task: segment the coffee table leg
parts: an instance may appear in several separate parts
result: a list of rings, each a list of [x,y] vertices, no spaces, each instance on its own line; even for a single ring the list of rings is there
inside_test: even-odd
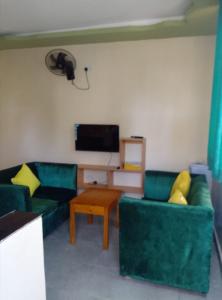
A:
[[[104,217],[104,230],[103,243],[103,247],[104,249],[108,249],[109,245],[109,215],[108,210],[105,210]]]
[[[70,210],[70,242],[71,244],[75,244],[76,239],[75,234],[75,212],[74,210]]]
[[[87,217],[88,223],[89,224],[93,224],[93,215],[89,214]]]

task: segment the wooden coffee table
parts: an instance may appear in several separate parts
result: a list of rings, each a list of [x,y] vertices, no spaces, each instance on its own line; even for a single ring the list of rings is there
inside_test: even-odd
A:
[[[116,225],[118,226],[119,217],[118,208],[118,201],[122,192],[118,190],[102,189],[88,189],[70,201],[70,243],[74,244],[76,239],[75,234],[75,213],[82,213],[88,215],[88,223],[93,223],[93,215],[98,215],[104,217],[104,223],[103,246],[104,249],[108,249],[109,243],[109,215],[111,211],[115,206],[116,210]]]

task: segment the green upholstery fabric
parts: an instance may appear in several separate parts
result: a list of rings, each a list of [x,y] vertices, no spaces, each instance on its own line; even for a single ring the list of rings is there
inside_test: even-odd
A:
[[[32,206],[32,212],[39,214],[44,214],[48,213],[48,212],[56,209],[58,205],[57,202],[49,199],[31,198]]]
[[[13,167],[5,169],[4,169],[0,171],[0,184],[11,184],[11,178],[13,178],[18,172],[22,166],[23,165],[18,165]],[[27,164],[33,172],[36,176],[37,174],[37,172],[35,167],[35,163],[27,163]]]
[[[73,164],[42,163],[37,162],[26,163],[31,169],[35,175],[39,178],[39,172],[42,178],[40,178],[42,184],[35,193],[33,198],[30,198],[28,188],[24,186],[12,185],[11,180],[21,168],[21,165],[6,169],[0,171],[0,216],[1,216],[14,210],[25,211],[31,211],[42,214],[43,222],[43,231],[44,237],[50,233],[66,219],[68,218],[69,209],[68,208],[68,201],[76,195],[77,185],[77,165]],[[49,183],[49,187],[45,185]]]
[[[188,197],[188,202],[192,205],[198,205],[212,207],[211,202],[209,200],[211,196],[210,197],[210,192],[207,184],[203,176],[198,176],[192,179],[190,191]]]
[[[41,186],[35,191],[34,196],[34,197],[41,198],[45,199],[46,198],[57,201],[58,203],[59,204],[70,201],[72,198],[76,196],[76,190],[63,188],[49,187],[43,186]]]
[[[38,174],[36,166],[37,163],[35,162],[30,162],[25,164],[29,165],[27,166],[30,168],[37,178],[38,178]]]
[[[38,175],[38,177],[40,181],[42,186],[60,187],[65,188],[72,189],[76,189],[76,165],[71,164],[49,163],[36,163],[36,167]]]
[[[0,184],[0,216],[1,216],[10,212],[14,210],[23,211],[31,211],[31,207],[32,209],[29,193],[28,187],[16,185],[8,184]]]
[[[0,184],[11,184],[11,178],[15,176],[20,169],[21,167],[21,165],[19,165],[17,166],[5,169],[0,171]]]
[[[69,214],[69,208],[67,203],[63,203],[59,206],[58,206],[56,210],[53,210],[49,212],[43,216],[43,236],[45,237],[52,232],[68,218]]]
[[[174,182],[178,174],[178,173],[169,172],[157,171],[147,171],[145,172],[144,185],[144,199],[150,199],[158,201],[167,201],[169,198],[170,192]]]
[[[214,213],[211,203],[210,193],[204,180],[200,176],[193,179],[190,192],[188,196],[189,200],[192,205],[184,206],[162,202],[124,197],[121,200],[119,205],[120,209],[120,271],[121,275],[128,276],[135,278],[149,280],[155,283],[162,284],[188,289],[198,292],[207,293],[209,286],[209,276],[212,247],[213,225],[213,217]]]

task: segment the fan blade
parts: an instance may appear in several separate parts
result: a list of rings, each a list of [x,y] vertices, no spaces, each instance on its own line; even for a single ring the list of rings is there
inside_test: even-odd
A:
[[[56,59],[53,53],[52,55],[51,53],[50,58],[55,64],[57,61],[57,57]]]
[[[65,67],[65,62],[66,64],[65,59],[66,56],[68,56],[64,53],[60,52],[59,53],[57,57],[56,65],[58,69],[64,69]]]
[[[56,70],[59,69],[55,66],[50,66],[48,67],[52,70]]]

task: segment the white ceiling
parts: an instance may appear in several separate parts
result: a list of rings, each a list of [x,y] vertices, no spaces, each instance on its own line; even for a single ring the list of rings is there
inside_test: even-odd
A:
[[[74,29],[133,25],[143,25],[157,22],[163,19],[182,17],[192,2],[191,0],[0,0],[0,34],[22,34],[38,32],[61,31]]]

